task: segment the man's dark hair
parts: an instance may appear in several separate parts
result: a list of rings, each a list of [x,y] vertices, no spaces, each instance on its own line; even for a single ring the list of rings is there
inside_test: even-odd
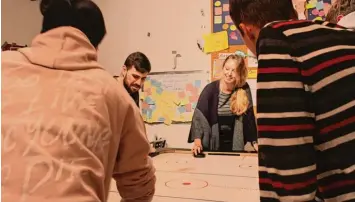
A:
[[[149,73],[151,70],[151,65],[149,60],[147,56],[144,54],[140,52],[133,52],[135,53],[131,53],[127,58],[124,64],[125,65],[127,69],[132,69],[130,68],[135,67],[136,70],[141,73]]]
[[[41,33],[43,33],[56,28],[64,26],[70,26],[78,29],[84,33],[88,38],[93,46],[94,46],[96,49],[104,37],[106,33],[106,29],[104,19],[101,11],[95,3],[90,0],[42,0],[40,4],[40,9],[43,16],[43,20]]]
[[[243,36],[243,33],[239,26],[241,22],[242,23],[254,25],[260,28],[264,27],[268,23],[275,21],[285,20],[289,20],[292,18],[297,18],[297,14],[294,8],[291,0],[229,0],[230,10],[230,15],[234,23]]]

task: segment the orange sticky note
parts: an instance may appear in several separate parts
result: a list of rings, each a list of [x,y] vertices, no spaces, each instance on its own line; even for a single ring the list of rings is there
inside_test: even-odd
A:
[[[184,107],[186,107],[186,112],[191,112],[192,111],[192,107],[191,104],[188,104]]]
[[[230,15],[226,15],[225,18],[225,23],[232,23],[232,19],[231,19]]]
[[[194,95],[195,96],[190,96],[189,98],[190,102],[197,102],[198,100],[198,96]]]
[[[185,96],[185,92],[179,92],[178,94],[179,98],[184,98]]]
[[[193,85],[190,83],[186,85],[186,91],[192,91],[193,89]]]
[[[217,7],[213,10],[215,11],[215,15],[222,15],[222,7]]]
[[[223,4],[223,10],[224,12],[229,11],[229,4]]]

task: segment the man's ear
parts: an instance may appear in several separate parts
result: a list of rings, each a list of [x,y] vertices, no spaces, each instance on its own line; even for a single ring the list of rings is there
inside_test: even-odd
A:
[[[341,15],[338,15],[337,18],[337,22],[338,22],[345,16]]]
[[[253,31],[253,27],[251,26],[246,25],[243,23],[242,23],[239,25],[240,29],[244,32],[244,36],[245,35],[252,41],[256,40],[256,37]]]
[[[124,64],[124,66],[122,66],[121,75],[123,77],[125,77],[127,73],[127,68]]]

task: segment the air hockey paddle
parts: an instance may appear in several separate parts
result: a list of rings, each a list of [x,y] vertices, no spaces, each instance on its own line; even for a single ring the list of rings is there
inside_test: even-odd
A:
[[[205,158],[205,154],[206,153],[200,152],[196,154],[193,154],[195,158]]]

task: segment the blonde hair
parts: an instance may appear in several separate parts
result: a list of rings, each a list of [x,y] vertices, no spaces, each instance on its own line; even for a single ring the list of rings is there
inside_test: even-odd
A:
[[[238,55],[232,54],[234,55],[229,55],[225,60],[223,64],[223,68],[227,61],[231,59],[235,60],[238,65],[237,70],[237,74],[239,78],[237,79],[236,86],[234,87],[238,88],[232,95],[231,97],[230,108],[232,112],[233,113],[237,115],[241,115],[247,111],[250,103],[249,104],[249,99],[245,90],[241,88],[246,84],[248,73],[244,58]]]
[[[245,90],[241,88],[239,89],[233,93],[231,97],[230,108],[232,112],[233,113],[239,116],[240,115],[241,115],[247,111],[249,107],[249,99]]]

